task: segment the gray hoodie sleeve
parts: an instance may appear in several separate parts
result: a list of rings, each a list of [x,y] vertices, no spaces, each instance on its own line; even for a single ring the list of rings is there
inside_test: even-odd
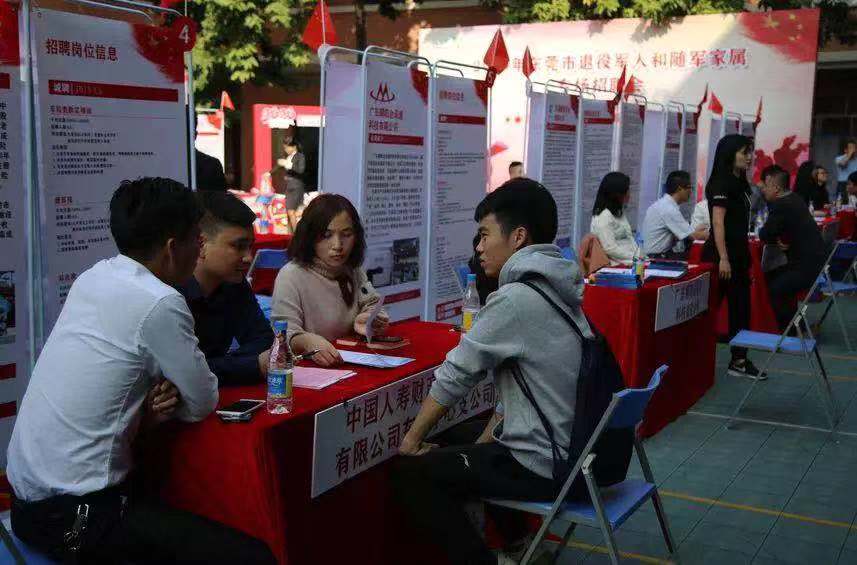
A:
[[[462,336],[460,344],[448,353],[445,361],[435,372],[435,380],[430,391],[431,397],[443,406],[449,407],[462,398],[478,383],[486,377],[488,371],[494,369],[506,359],[520,357],[523,352],[523,341],[519,333],[520,326],[514,303],[508,298],[508,293],[501,290],[490,295],[486,304],[478,314],[471,330]]]

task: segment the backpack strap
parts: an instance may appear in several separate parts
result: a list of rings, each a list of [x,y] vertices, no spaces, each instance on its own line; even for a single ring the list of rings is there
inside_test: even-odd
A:
[[[553,308],[572,328],[581,340],[586,340],[589,339],[585,337],[577,324],[571,316],[563,309],[545,292],[531,281],[539,277],[535,275],[531,275],[523,278],[519,282],[524,284],[542,296]]]

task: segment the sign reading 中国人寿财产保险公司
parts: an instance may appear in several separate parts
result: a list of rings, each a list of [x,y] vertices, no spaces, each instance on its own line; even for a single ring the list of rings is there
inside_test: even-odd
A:
[[[428,284],[425,320],[460,323],[462,308],[462,291],[458,276],[458,266],[466,265],[473,253],[472,241],[477,227],[473,220],[475,208],[485,196],[487,185],[487,107],[489,87],[486,82],[467,78],[442,75],[435,77],[431,92],[432,117],[435,121],[432,132],[433,169],[430,196],[430,228],[428,232],[431,266],[427,276]]]
[[[408,377],[342,403],[316,414],[313,448],[313,464],[311,494],[313,498],[368,469],[396,455],[401,441],[413,422],[434,380],[434,368]],[[489,378],[476,385],[464,398],[451,407],[432,432],[436,434],[464,420],[495,407],[497,396],[493,380]]]
[[[688,281],[671,284],[659,288],[658,293],[655,320],[655,332],[659,331],[688,321],[708,309],[710,281],[710,273],[705,273]]]
[[[43,335],[49,334],[75,278],[95,263],[118,253],[109,230],[109,199],[123,180],[149,176],[167,177],[188,185],[188,143],[184,96],[184,53],[173,48],[161,28],[80,14],[36,8],[31,11],[33,69],[35,89],[36,144],[39,179],[41,246],[43,274]]]

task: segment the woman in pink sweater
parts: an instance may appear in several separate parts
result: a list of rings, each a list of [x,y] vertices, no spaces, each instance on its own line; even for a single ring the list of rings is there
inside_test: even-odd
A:
[[[289,248],[290,262],[279,272],[275,282],[272,304],[272,321],[283,320],[288,321],[288,334],[293,352],[297,354],[319,349],[313,360],[320,365],[329,366],[342,361],[333,343],[338,338],[355,333],[365,336],[367,319],[371,308],[379,301],[379,295],[368,280],[362,266],[366,248],[364,230],[356,209],[344,196],[323,193],[307,206],[297,227]],[[382,311],[374,322],[374,334],[384,333],[388,325],[388,316]]]

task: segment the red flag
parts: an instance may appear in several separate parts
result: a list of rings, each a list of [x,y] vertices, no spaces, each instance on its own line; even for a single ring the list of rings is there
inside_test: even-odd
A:
[[[703,107],[708,98],[708,84],[706,84],[705,90],[702,98],[697,107],[697,114],[701,113],[701,111]]]
[[[607,108],[611,115],[615,115],[614,113],[616,107],[621,100],[622,94],[625,88],[626,74],[626,66],[623,66],[622,72],[617,82],[616,93],[615,97],[611,100],[607,101]]]
[[[323,0],[319,0],[308,22],[302,37],[302,42],[315,51],[323,44],[335,45],[337,41],[336,31],[329,11]]]
[[[536,70],[533,61],[530,51],[528,47],[526,47],[523,58],[522,65],[522,71],[525,76],[529,79],[530,75]]]
[[[161,0],[160,5],[161,7],[166,8],[173,8],[176,4],[180,4],[184,2],[184,0]]]
[[[754,132],[756,128],[757,129],[761,121],[762,109],[763,106],[762,102],[762,98],[760,96],[760,98],[754,122]]]
[[[490,68],[494,68],[497,74],[501,73],[508,67],[509,57],[505,42],[501,31],[498,29],[494,36],[490,45],[483,59],[484,63]]]
[[[636,93],[637,83],[637,79],[632,75],[628,81],[624,89],[624,96],[626,100],[632,95]]]
[[[722,104],[716,96],[712,90],[711,95],[711,100],[709,104],[709,109],[712,113],[719,114],[723,114],[723,108]]]
[[[227,91],[222,91],[221,97],[220,108],[222,110],[227,109],[235,111],[234,105]]]

